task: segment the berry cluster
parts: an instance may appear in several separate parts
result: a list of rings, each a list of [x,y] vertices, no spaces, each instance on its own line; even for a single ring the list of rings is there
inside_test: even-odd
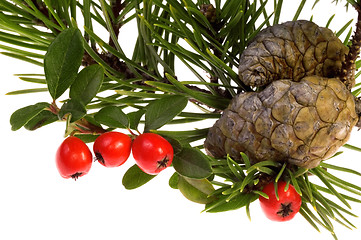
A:
[[[173,158],[173,149],[170,143],[163,137],[154,133],[144,133],[134,137],[134,140],[129,136],[123,133],[114,131],[104,133],[96,139],[93,146],[93,150],[96,160],[105,167],[117,167],[123,164],[129,157],[132,151],[133,157],[140,169],[148,174],[155,175],[166,168],[171,165]],[[93,156],[85,142],[75,136],[70,136],[64,140],[57,150],[56,157],[56,163],[58,171],[63,178],[71,178],[76,179],[88,173],[93,163]]]

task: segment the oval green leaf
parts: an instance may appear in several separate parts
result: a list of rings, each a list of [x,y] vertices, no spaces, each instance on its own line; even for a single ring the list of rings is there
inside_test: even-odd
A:
[[[86,109],[84,105],[76,100],[72,99],[70,99],[70,100],[63,104],[60,110],[58,115],[59,117],[59,119],[63,119],[66,114],[71,114],[71,118],[70,122],[72,122],[76,121],[80,119],[86,115]]]
[[[14,132],[15,131],[19,129],[23,126],[27,124],[27,123],[41,112],[46,108],[49,107],[49,104],[45,102],[41,102],[36,104],[24,107],[15,111],[11,116],[10,119],[11,128]]]
[[[178,185],[179,177],[180,177],[178,173],[176,171],[170,178],[168,184],[169,182],[169,186],[174,189],[178,189]]]
[[[114,128],[128,128],[129,126],[129,121],[128,117],[121,109],[121,108],[114,106],[109,106],[102,108],[99,112],[94,115],[94,118],[98,123],[103,124],[109,127]]]
[[[46,110],[44,110],[35,116],[24,125],[25,129],[32,131],[49,124],[54,122],[58,120],[58,116],[51,112]]]
[[[89,134],[79,133],[75,133],[74,136],[77,137],[86,143],[91,143],[95,141],[98,136],[101,136],[97,134]]]
[[[99,90],[103,81],[104,77],[104,70],[100,65],[95,64],[85,68],[80,71],[70,89],[70,98],[76,100],[80,102],[85,106],[95,97]]]
[[[144,109],[140,109],[140,110],[133,112],[131,112],[127,114],[129,121],[129,127],[132,129],[137,130],[138,128],[138,126],[142,117],[145,113],[145,111]]]
[[[188,100],[186,97],[178,95],[169,95],[171,96],[166,96],[154,101],[147,106],[145,116],[145,131],[154,130],[159,128],[171,121],[176,116],[186,107]]]
[[[127,170],[123,177],[122,182],[123,186],[128,190],[135,189],[143,185],[148,182],[156,176],[157,175],[150,175],[144,172],[135,164]]]
[[[181,152],[175,155],[173,161],[173,166],[176,171],[181,175],[189,178],[200,179],[209,177],[212,173],[212,169],[209,161],[206,155],[199,150],[191,147],[184,147]]]
[[[173,138],[170,137],[166,135],[162,135],[162,137],[163,137],[171,144],[175,155],[179,153],[180,151],[181,153],[182,148],[183,148],[181,144],[177,139]]]
[[[84,52],[81,32],[76,28],[68,28],[61,32],[53,41],[50,45],[46,54],[44,58],[44,68],[46,80],[49,92],[53,99],[59,98],[70,86],[74,81],[77,75],[79,68],[81,64]]]
[[[207,197],[215,190],[212,184],[206,179],[192,179],[180,176],[179,177],[178,184],[178,188],[183,195],[185,197],[189,200],[197,203],[204,204],[214,201],[213,197]]]

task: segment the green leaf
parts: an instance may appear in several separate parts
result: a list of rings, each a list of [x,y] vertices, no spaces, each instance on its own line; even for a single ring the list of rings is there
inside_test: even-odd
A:
[[[45,102],[41,102],[36,104],[24,107],[15,111],[11,116],[10,119],[11,128],[14,132],[15,131],[19,129],[23,126],[25,125],[32,119],[49,106],[49,104]]]
[[[84,52],[81,32],[75,28],[68,28],[60,33],[54,40],[50,45],[46,54],[44,58],[44,69],[49,91],[53,99],[57,99],[66,91],[76,78],[79,67],[80,67]]]
[[[277,201],[279,201],[279,192],[278,183],[276,182],[274,182],[275,198],[276,196]]]
[[[251,165],[250,161],[248,157],[245,153],[241,152],[240,154],[244,163],[246,167],[246,169],[248,169],[252,166]]]
[[[253,165],[247,169],[247,173],[252,172],[254,170],[256,170],[261,171],[263,167],[269,166],[272,167],[279,167],[282,165],[278,162],[273,161],[267,160],[269,161],[262,161]]]
[[[249,202],[246,206],[246,213],[249,220],[251,221],[250,207],[250,203]]]
[[[161,135],[162,135],[171,137],[178,140],[178,141],[183,142],[189,143],[193,138],[200,139],[204,138],[206,137],[209,130],[210,129],[206,128],[204,129],[200,129],[181,131],[166,131],[154,130],[150,131]]]
[[[24,73],[24,77],[23,77],[19,75],[19,79],[23,81],[28,82],[42,84],[46,84],[46,82],[45,78],[40,78],[26,77]],[[46,90],[47,91],[48,91],[47,87]]]
[[[240,193],[229,201],[226,201],[228,197],[229,196],[221,196],[219,199],[208,204],[206,204],[205,211],[212,213],[222,212],[226,211],[235,210],[248,205],[250,203],[258,199],[258,195],[257,194],[247,193],[249,194]]]
[[[339,37],[340,37],[340,36],[348,27],[352,22],[354,20],[352,19],[348,21],[340,30],[336,32],[336,36]]]
[[[73,99],[70,99],[70,100],[63,104],[63,105],[60,110],[58,115],[60,120],[64,118],[66,114],[71,114],[71,118],[70,122],[73,122],[78,120],[85,116],[87,111],[84,105],[78,101]]]
[[[302,209],[302,213],[303,212],[311,219],[316,223],[320,224],[323,227],[328,230],[329,230],[328,226],[325,225],[324,222],[319,219],[309,208],[306,203],[303,202],[301,206],[300,213]]]
[[[340,193],[336,190],[333,187],[330,183],[325,177],[318,169],[319,168],[314,168],[313,170],[312,168],[312,173],[316,175],[326,186],[337,198],[349,208],[351,209],[351,207],[350,205]]]
[[[314,198],[324,207],[327,212],[327,213],[331,218],[335,218],[334,212],[333,211],[331,207],[326,200],[324,196],[317,191],[316,187],[313,187],[312,189],[313,193],[312,193]],[[317,204],[316,202],[315,206]]]
[[[306,220],[307,221],[319,232],[320,232],[320,231],[316,224],[312,219],[310,216],[309,218],[309,216],[303,208],[302,207],[299,211],[299,212]]]
[[[343,147],[356,151],[361,152],[361,148],[348,144],[344,144]]]
[[[169,182],[169,186],[174,189],[178,189],[178,182],[180,177],[178,173],[176,172],[170,177]]]
[[[108,106],[103,108],[98,112],[94,115],[94,118],[98,123],[103,124],[109,127],[114,128],[128,128],[129,124],[129,120],[127,115],[121,110],[121,108],[114,106]]]
[[[279,182],[278,181],[281,177],[285,169],[287,164],[285,163],[284,163],[281,169],[278,173],[275,179],[275,182]]]
[[[254,171],[249,172],[245,178],[244,178],[240,187],[240,192],[243,192],[244,188],[249,184],[253,182],[253,180],[257,177],[254,175],[258,172],[256,170],[252,170]]]
[[[322,167],[335,170],[341,171],[353,174],[360,176],[361,176],[361,173],[355,170],[347,168],[342,167],[329,164],[328,164],[324,162],[323,162],[319,165]]]
[[[80,133],[76,133],[73,135],[77,137],[86,143],[90,143],[94,142],[99,135],[97,134],[88,134]]]
[[[303,9],[306,2],[306,0],[302,0],[293,18],[293,21],[299,20],[298,19],[302,10]]]
[[[259,195],[260,196],[262,196],[264,198],[269,199],[269,196],[265,193],[261,191],[255,190],[252,191],[252,192]]]
[[[301,195],[299,196],[302,196],[302,192],[296,179],[294,175],[290,169],[287,169],[287,171],[291,179],[292,184],[294,187],[297,193]]]
[[[46,92],[49,90],[46,88],[34,88],[32,89],[28,89],[20,90],[12,91],[5,94],[7,95],[15,95],[26,94],[33,93]]]
[[[202,93],[202,92],[190,89],[184,85],[172,76],[171,75],[166,73],[167,74],[165,74],[168,80],[176,87],[191,97],[211,107],[213,107],[219,109],[225,109],[228,105],[230,100],[221,98],[210,94]]]
[[[163,135],[162,137],[163,137],[171,144],[175,155],[182,151],[182,145],[177,139],[167,136]]]
[[[322,170],[320,170],[323,175],[328,179],[333,180],[339,183],[340,184],[350,188],[353,188],[359,191],[360,193],[361,191],[361,187],[356,184],[352,184],[351,182],[347,181],[346,181],[335,176],[331,174],[327,171],[321,168],[320,169]]]
[[[170,96],[166,96],[151,103],[147,106],[145,116],[145,131],[153,130],[157,129],[171,121],[174,117],[178,115],[186,107],[188,100],[186,97],[177,95],[172,95]]]
[[[6,56],[21,60],[22,61],[24,61],[38,66],[43,67],[43,63],[39,61],[35,60],[32,58],[27,57],[23,55],[9,52],[2,52],[0,53]]]
[[[131,112],[127,114],[129,121],[129,127],[132,129],[137,130],[138,128],[138,126],[142,117],[145,113],[145,111],[144,109],[140,109],[140,110],[133,112]]]
[[[178,184],[178,188],[183,195],[185,197],[189,200],[197,203],[204,204],[208,203],[215,199],[212,198],[214,197],[208,197],[208,195],[212,193],[215,190],[212,184],[206,179],[193,179],[180,176],[179,175]]]
[[[245,178],[244,169],[241,167],[240,167],[238,163],[237,163],[228,156],[230,155],[227,155],[227,163],[229,168],[232,172],[237,178],[239,180],[243,180]]]
[[[280,16],[283,2],[283,0],[278,0],[277,4],[275,0],[275,12],[274,21],[273,25],[275,25],[279,23]]]
[[[209,177],[212,173],[212,169],[209,161],[207,157],[200,150],[190,147],[184,147],[181,152],[174,156],[173,162],[173,166],[176,171],[181,175],[190,178],[201,179]]]
[[[54,122],[58,120],[58,116],[49,111],[45,110],[42,111],[31,119],[24,125],[25,129],[32,131],[49,124]]]
[[[321,191],[329,194],[334,195],[332,191],[325,187],[317,185],[318,184],[314,184],[317,189]],[[359,203],[361,203],[361,200],[344,194],[341,194],[341,195],[344,199]]]
[[[135,189],[143,185],[148,182],[156,176],[157,175],[150,175],[144,172],[135,164],[127,170],[123,177],[122,182],[123,186],[128,190]]]
[[[89,66],[80,71],[70,89],[70,98],[76,100],[80,102],[85,106],[95,97],[99,90],[103,81],[104,77],[104,69],[100,66],[96,64]]]

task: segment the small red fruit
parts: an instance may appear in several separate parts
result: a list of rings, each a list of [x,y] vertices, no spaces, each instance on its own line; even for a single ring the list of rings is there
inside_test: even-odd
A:
[[[72,178],[76,180],[79,177],[84,175],[88,173],[91,167],[93,159],[92,158],[92,154],[87,145],[80,139],[71,135],[70,137],[66,138],[59,147],[56,153],[56,165],[58,170],[60,174],[63,178]]]
[[[269,200],[261,196],[259,198],[260,204],[267,218],[274,221],[286,221],[290,220],[298,213],[301,206],[302,202],[300,195],[296,192],[295,188],[290,184],[286,192],[285,190],[286,182],[282,181],[277,183],[278,189],[279,200],[277,200],[275,192],[274,183],[272,182],[268,184],[263,188],[263,192],[269,196]]]
[[[137,164],[144,172],[148,174],[155,175],[164,169],[171,165],[173,158],[173,149],[170,143],[165,139],[159,135],[152,133],[145,133],[136,137],[132,145],[132,150],[133,156]]]
[[[93,146],[93,150],[95,154],[97,160],[103,165],[107,167],[117,167],[123,164],[127,160],[129,156],[131,151],[131,147],[132,139],[127,135],[123,133],[117,132],[106,132],[96,138]]]

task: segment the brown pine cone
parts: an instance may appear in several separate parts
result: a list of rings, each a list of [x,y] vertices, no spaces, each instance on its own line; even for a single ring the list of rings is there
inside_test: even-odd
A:
[[[338,78],[326,78],[315,76],[302,78],[299,82],[288,80],[273,81],[262,92],[243,93],[234,98],[221,117],[210,130],[204,145],[209,155],[218,158],[226,157],[227,153],[234,159],[240,159],[240,152],[246,153],[253,163],[268,160],[284,162],[285,161],[306,168],[314,168],[324,159],[331,157],[349,138],[351,130],[359,120],[355,110],[354,96],[348,91],[343,83]]]
[[[264,86],[275,80],[284,79],[293,79],[293,81],[298,81],[304,77],[314,75],[332,78],[340,75],[342,65],[348,50],[332,31],[326,28],[320,27],[313,23],[305,20],[300,20],[296,21],[292,21],[266,28],[260,32],[244,51],[240,59],[239,72],[239,78],[247,85],[254,87],[259,87]]]
[[[219,119],[210,130],[204,144],[206,150],[208,154],[217,158],[223,158],[228,154],[236,160],[241,158],[240,152],[245,152],[253,163],[268,160],[286,162],[305,168],[313,168],[319,165],[320,161],[329,158],[349,139],[351,131],[359,119],[355,109],[355,98],[340,79],[348,48],[328,29],[320,27],[309,21],[299,20],[269,27],[259,33],[241,55],[239,69],[239,77],[247,85],[258,88],[259,92],[248,92],[242,93],[235,97]],[[353,85],[354,81],[354,74],[348,74],[344,81]]]

